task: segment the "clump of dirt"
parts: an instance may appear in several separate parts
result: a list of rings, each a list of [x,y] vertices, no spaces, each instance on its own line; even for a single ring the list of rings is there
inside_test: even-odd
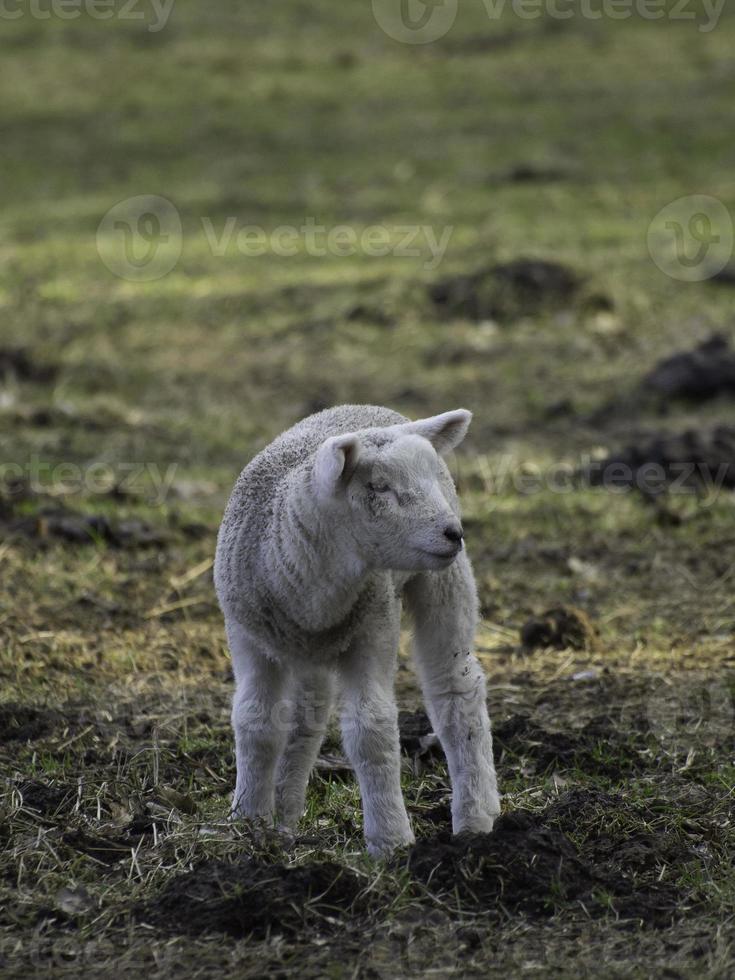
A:
[[[542,615],[533,617],[522,626],[520,638],[523,648],[528,651],[544,648],[590,650],[594,648],[596,641],[596,630],[586,613],[579,609],[569,606],[558,606],[545,611]]]
[[[477,321],[492,319],[505,321],[569,307],[576,298],[581,286],[581,280],[574,271],[559,263],[533,259],[520,258],[514,261],[469,274],[462,275],[433,284],[429,290],[429,295],[438,312],[448,318],[466,318]]]
[[[0,703],[0,744],[8,742],[19,741],[23,742],[32,741],[45,736],[54,730],[61,721],[59,714],[48,709],[12,702]]]
[[[593,774],[616,779],[633,770],[644,767],[645,761],[634,745],[621,742],[619,733],[607,718],[601,716],[588,722],[582,730],[571,732],[555,732],[542,728],[525,715],[515,715],[505,721],[493,726],[493,740],[495,756],[500,767],[504,764],[504,755],[533,762],[538,773],[553,769],[575,768],[589,775]]]
[[[401,749],[409,755],[414,756],[428,754],[434,750],[435,743],[432,737],[433,727],[425,711],[418,709],[414,711],[400,711],[398,719]]]
[[[576,789],[542,812],[519,811],[499,818],[492,835],[472,834],[450,837],[447,832],[417,843],[408,854],[407,870],[433,893],[456,896],[464,908],[509,914],[521,912],[532,918],[550,917],[563,906],[580,902],[589,914],[599,914],[611,908],[623,918],[634,918],[653,927],[668,925],[684,904],[681,890],[672,879],[671,867],[680,868],[697,858],[696,852],[670,835],[650,827],[651,811],[639,812],[619,795]]]
[[[71,786],[53,785],[36,780],[32,780],[18,785],[18,790],[22,798],[23,806],[36,811],[46,817],[51,817],[71,809],[76,801],[77,795],[76,787]]]
[[[620,452],[611,454],[604,460],[589,467],[587,474],[592,484],[610,488],[635,487],[648,497],[659,495],[671,484],[684,485],[693,489],[704,490],[712,488],[735,488],[735,426],[721,425],[709,430],[690,429],[679,434],[661,433],[645,437],[629,445]]]
[[[236,938],[251,936],[259,938],[272,934],[292,936],[306,929],[312,933],[334,929],[335,920],[360,914],[367,909],[363,882],[356,873],[333,862],[313,863],[305,866],[289,867],[280,864],[261,862],[247,855],[232,863],[214,859],[200,865],[190,872],[173,878],[154,901],[141,911],[143,919],[171,933],[194,935],[209,933],[225,933]]]
[[[681,397],[702,402],[723,393],[735,393],[735,353],[724,336],[716,335],[691,351],[681,352],[660,361],[644,379],[643,386],[657,394],[669,398]]]
[[[59,370],[54,366],[38,362],[26,348],[10,348],[2,347],[0,351],[0,380],[4,381],[11,379],[41,383],[50,383],[56,376]]]
[[[4,492],[0,496],[0,516],[4,532],[44,541],[54,540],[74,544],[80,544],[101,541],[118,548],[145,547],[160,547],[168,543],[168,535],[160,529],[136,518],[114,520],[103,514],[85,514],[57,504],[42,506],[33,513],[18,512],[16,504],[29,498]]]

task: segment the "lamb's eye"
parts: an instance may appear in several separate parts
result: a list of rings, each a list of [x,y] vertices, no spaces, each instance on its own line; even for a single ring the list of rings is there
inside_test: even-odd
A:
[[[387,484],[383,483],[373,484],[375,483],[368,483],[367,486],[368,491],[372,493],[383,494],[387,493],[391,491],[391,487]]]

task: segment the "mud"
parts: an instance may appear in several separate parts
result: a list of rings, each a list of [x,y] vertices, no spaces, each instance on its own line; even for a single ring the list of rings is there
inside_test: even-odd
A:
[[[635,919],[643,925],[658,927],[669,925],[677,913],[685,911],[681,906],[682,891],[665,871],[673,865],[679,868],[702,861],[695,851],[677,842],[670,834],[658,833],[647,825],[652,813],[640,813],[619,795],[577,789],[539,813],[520,810],[498,819],[493,835],[463,835],[453,838],[446,832],[417,843],[404,860],[410,874],[434,894],[450,897],[467,910],[509,915],[520,912],[532,918],[549,917],[563,908],[576,904],[590,915],[613,911],[623,919]]]
[[[36,780],[32,780],[18,785],[18,790],[22,799],[24,807],[33,810],[46,817],[54,817],[72,809],[77,799],[77,788],[73,786],[53,785]]]
[[[11,534],[43,542],[58,541],[73,544],[83,544],[102,541],[116,548],[160,547],[169,542],[169,535],[163,530],[136,518],[113,520],[103,514],[86,514],[55,504],[51,505],[43,504],[33,513],[25,513],[17,505],[30,499],[19,490],[6,490],[0,494],[0,527],[4,534]]]
[[[720,425],[710,429],[689,429],[679,434],[661,433],[646,436],[607,457],[602,464],[591,468],[588,475],[593,485],[603,485],[613,489],[633,485],[647,496],[655,496],[672,486],[685,486],[694,490],[705,490],[713,488],[735,488],[735,426]]]
[[[9,380],[26,381],[40,383],[48,383],[54,380],[58,372],[56,367],[37,360],[26,348],[18,347],[7,348],[7,346],[0,349],[0,381],[5,382]]]
[[[510,764],[522,762],[525,769],[532,765],[537,773],[574,768],[586,774],[618,779],[632,772],[644,769],[647,764],[645,753],[647,748],[646,735],[648,725],[644,718],[635,719],[635,736],[627,742],[622,740],[619,731],[609,718],[601,715],[588,721],[582,730],[566,731],[551,731],[538,724],[526,715],[518,714],[492,726],[494,753],[497,767],[501,770]],[[423,761],[444,758],[439,740],[430,739],[430,749],[426,748],[428,738],[432,732],[431,722],[423,711],[401,712],[399,716],[401,749],[413,758],[420,757]],[[439,811],[429,813],[429,820],[439,819]]]
[[[61,723],[62,719],[56,712],[43,708],[20,704],[13,702],[0,703],[0,743],[33,741],[49,734]]]
[[[234,863],[214,860],[201,864],[189,873],[173,878],[155,900],[140,912],[140,919],[169,932],[191,935],[210,933],[225,933],[236,938],[248,937],[261,938],[270,935],[293,936],[307,929],[311,934],[334,931],[339,919],[364,913],[367,909],[363,892],[367,882],[351,871],[333,862],[314,863],[299,867],[288,867],[243,856]]]
[[[558,263],[529,259],[519,259],[512,262],[474,273],[462,275],[436,283],[430,287],[429,295],[438,313],[449,319],[465,318],[477,321],[492,319],[507,321],[526,316],[533,316],[543,312],[566,309],[575,301],[582,282],[574,271]]]
[[[511,759],[533,763],[537,773],[573,768],[586,774],[618,779],[631,772],[645,768],[646,762],[643,753],[646,748],[644,736],[640,735],[629,743],[622,742],[619,734],[607,718],[599,717],[588,722],[583,730],[558,732],[546,730],[524,715],[516,715],[501,723],[493,726],[494,753],[500,770]]]
[[[590,650],[594,648],[596,640],[596,631],[585,611],[568,606],[560,606],[549,609],[540,616],[532,618],[525,623],[521,630],[521,643],[524,649],[528,651],[544,648]]]
[[[681,352],[660,361],[643,381],[643,387],[657,395],[667,398],[683,398],[699,402],[707,400],[721,394],[735,394],[735,351],[724,336],[716,335],[691,351]]]

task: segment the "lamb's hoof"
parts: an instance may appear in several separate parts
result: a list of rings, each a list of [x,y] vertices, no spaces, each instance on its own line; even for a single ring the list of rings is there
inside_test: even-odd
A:
[[[470,817],[466,817],[459,820],[453,821],[453,834],[456,835],[463,833],[479,833],[477,834],[490,833],[493,831],[495,821],[500,814],[476,814]]]
[[[397,838],[373,839],[367,841],[367,849],[370,856],[377,860],[384,860],[391,857],[396,850],[413,844],[416,840],[412,832]]]

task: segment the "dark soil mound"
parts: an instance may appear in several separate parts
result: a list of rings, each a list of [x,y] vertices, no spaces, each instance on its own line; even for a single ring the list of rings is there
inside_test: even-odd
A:
[[[50,785],[37,780],[33,780],[20,784],[18,788],[23,800],[24,807],[34,810],[45,816],[51,817],[61,812],[65,812],[73,808],[77,798],[77,788],[73,786]]]
[[[54,366],[37,362],[28,350],[24,348],[0,348],[0,380],[6,380],[10,378],[22,381],[28,381],[40,383],[47,383],[53,380],[58,372]]]
[[[581,284],[577,274],[561,264],[534,259],[519,259],[512,262],[469,274],[459,276],[436,283],[430,287],[429,295],[437,310],[446,318],[466,318],[477,321],[488,319],[509,320],[524,316],[532,316],[548,310],[558,310],[568,307],[575,298]]]
[[[119,520],[113,520],[102,514],[84,514],[59,505],[43,506],[34,514],[17,513],[9,496],[0,494],[0,518],[2,518],[4,531],[43,541],[57,540],[72,544],[83,544],[101,540],[112,546],[121,548],[136,547],[161,547],[168,541],[168,534],[144,521],[134,518]]]
[[[434,741],[430,737],[433,732],[433,727],[425,711],[420,709],[415,711],[400,711],[398,719],[401,749],[408,754],[413,756],[420,755],[426,755],[436,753],[441,754]]]
[[[594,627],[586,614],[581,610],[568,606],[560,606],[548,610],[540,616],[531,618],[521,629],[521,643],[526,650],[550,647],[561,649],[569,648],[585,650],[594,648],[596,635]]]
[[[51,710],[19,704],[14,702],[0,703],[0,744],[13,741],[31,741],[49,734],[59,724],[60,716]]]
[[[663,433],[646,437],[628,446],[619,453],[612,454],[600,464],[593,465],[588,471],[591,483],[613,489],[632,485],[648,496],[655,496],[671,485],[702,489],[735,488],[735,426],[720,425],[709,431],[687,430],[680,434]]]
[[[678,353],[659,362],[643,381],[644,386],[658,394],[667,397],[678,397],[701,401],[706,400],[722,393],[735,393],[735,351],[731,348],[727,339],[719,335],[713,337],[692,351]]]
[[[417,843],[408,856],[408,871],[434,893],[455,896],[465,908],[510,914],[520,912],[541,919],[572,903],[581,902],[590,915],[612,909],[623,918],[634,918],[650,926],[667,926],[680,908],[682,893],[667,870],[698,860],[693,851],[653,825],[656,801],[651,801],[651,809],[641,812],[616,795],[576,789],[540,813],[521,811],[499,818],[493,834],[450,837],[447,832]]]
[[[251,935],[260,939],[270,933],[293,935],[308,927],[311,933],[333,929],[335,919],[364,912],[366,908],[362,893],[365,885],[355,873],[333,862],[318,863],[292,868],[275,863],[263,863],[249,857],[243,857],[235,863],[213,860],[200,865],[189,873],[172,879],[157,898],[143,912],[144,919],[170,932],[192,935],[217,932],[239,938]]]
[[[557,769],[574,768],[590,774],[619,778],[632,770],[644,768],[646,764],[644,757],[636,751],[633,739],[630,744],[621,741],[620,733],[608,719],[602,716],[587,723],[583,730],[571,732],[555,732],[544,729],[525,716],[516,715],[493,727],[494,753],[499,767],[503,765],[505,755],[533,762],[537,772]],[[643,742],[639,748],[645,749]]]

